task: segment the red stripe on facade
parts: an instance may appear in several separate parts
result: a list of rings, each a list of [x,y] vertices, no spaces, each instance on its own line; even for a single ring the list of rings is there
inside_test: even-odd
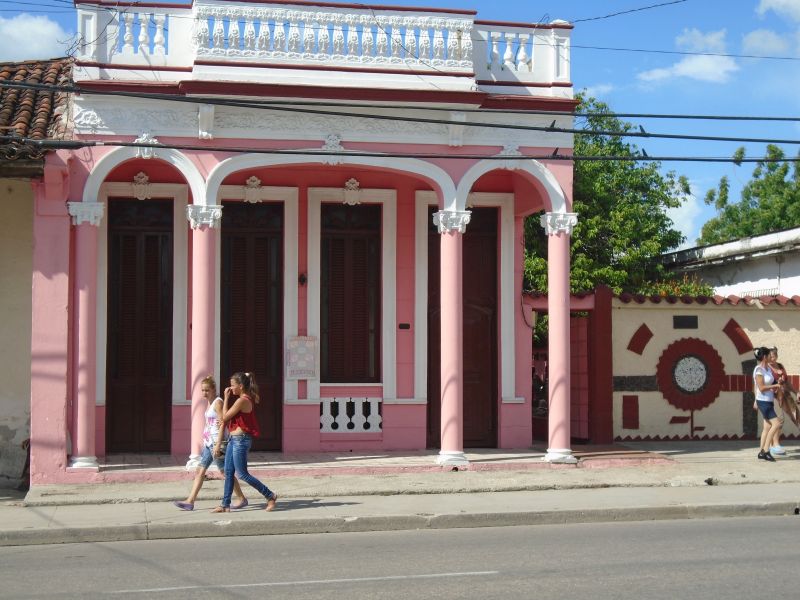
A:
[[[613,390],[612,305],[613,293],[611,289],[605,286],[598,286],[594,295],[594,310],[590,313],[589,322],[588,356],[590,381],[589,408],[589,428],[590,438],[596,443],[613,443]]]
[[[475,80],[477,85],[490,86],[526,87],[533,88],[539,88],[562,87],[567,88],[573,86],[572,82],[533,82],[511,81],[479,80]]]
[[[570,23],[551,23],[547,24],[539,23],[522,23],[502,21],[482,20],[474,20],[475,25],[481,25],[505,27],[524,27],[536,29],[572,29],[575,27]]]
[[[76,66],[92,67],[106,69],[132,70],[136,70],[158,72],[191,72],[193,67],[181,67],[159,66],[140,65],[118,64],[101,63],[93,62],[76,61]]]

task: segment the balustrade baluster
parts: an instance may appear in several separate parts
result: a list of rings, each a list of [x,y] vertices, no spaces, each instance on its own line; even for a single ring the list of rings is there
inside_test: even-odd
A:
[[[320,422],[320,428],[322,432],[330,432],[334,431],[333,427],[334,419],[332,412],[332,405],[333,399],[327,398],[323,398],[320,405],[321,409]]]
[[[510,70],[515,70],[514,55],[513,49],[513,45],[515,38],[515,34],[509,34],[505,34],[506,46],[505,51],[503,57],[503,61],[504,67]]]
[[[407,59],[418,59],[416,33],[414,27],[410,23],[406,23],[406,29],[404,43]]]
[[[357,26],[357,22],[352,16],[348,15],[346,22],[348,27],[347,42],[347,52],[348,56],[353,57],[359,56],[359,39]]]
[[[389,51],[389,45],[388,36],[385,27],[385,23],[381,23],[379,20],[378,24],[378,28],[376,40],[376,56],[382,57],[388,55]]]
[[[225,35],[224,22],[220,16],[214,16],[214,23],[212,48],[216,50],[225,50]]]
[[[462,32],[460,40],[461,40],[461,46],[460,53],[461,61],[464,62],[466,61],[471,63],[473,59],[473,49],[472,32],[468,30]]]
[[[240,31],[238,18],[235,16],[231,16],[229,21],[228,40],[228,53],[236,53],[240,48]]]
[[[353,426],[351,431],[356,432],[363,432],[366,430],[365,425],[367,421],[365,414],[365,410],[366,398],[351,398],[354,410],[351,422]]]
[[[250,52],[254,52],[256,47],[256,37],[255,26],[252,17],[250,17],[246,20],[243,41],[244,39],[244,49]]]
[[[330,45],[331,39],[327,21],[322,21],[318,24],[320,28],[318,38],[318,53],[327,57],[330,57],[331,53]]]
[[[301,39],[299,27],[296,21],[292,20],[290,23],[288,38],[288,52],[293,53],[298,53],[300,46],[300,39]]]
[[[124,46],[123,44],[122,54],[133,54],[134,52],[133,39],[134,41],[133,32],[134,13],[127,13],[124,15],[125,31],[123,38]]]
[[[421,29],[419,41],[419,52],[418,56],[420,60],[425,61],[430,60],[431,45],[431,41],[429,31],[426,27]]]
[[[347,432],[348,430],[349,417],[347,414],[347,406],[348,398],[335,398],[334,401],[336,404],[338,411],[337,415],[335,417],[335,425],[336,423],[335,431],[340,432]]]
[[[460,58],[460,49],[461,45],[459,35],[460,37],[460,32],[454,29],[448,29],[447,50],[447,61],[458,61]]]
[[[402,57],[403,47],[403,42],[401,30],[400,30],[399,22],[392,25],[391,46],[391,56],[396,59],[400,59]]]
[[[367,17],[362,17],[361,21],[362,27],[362,37],[361,41],[362,45],[362,57],[369,58],[373,56],[374,44],[374,40],[371,22]]]
[[[156,31],[154,37],[154,55],[162,55],[162,56],[166,54],[164,29],[166,17],[165,15],[154,15],[154,18],[156,26]]]
[[[490,72],[496,70],[500,65],[499,41],[501,37],[501,34],[496,32],[490,32],[491,42],[491,50],[490,55],[489,68]]]
[[[527,34],[520,34],[519,39],[520,39],[519,48],[517,55],[517,71],[522,72],[530,72],[531,68],[530,69],[529,57],[527,53],[527,46],[530,36]]]
[[[370,432],[376,432],[381,431],[382,418],[379,411],[381,403],[380,399],[375,398],[371,398],[367,400],[370,408],[369,415],[367,420]]]
[[[304,22],[303,43],[303,52],[308,55],[314,54],[316,45],[316,28],[318,28],[318,23],[309,21]]]
[[[274,39],[274,51],[282,53],[287,51],[287,42],[285,28],[283,23],[276,20],[275,24]]]
[[[438,28],[434,31],[433,50],[433,58],[436,60],[444,60],[445,46],[445,42],[442,30]]]
[[[260,21],[257,42],[257,47],[260,52],[266,52],[270,51],[271,39],[271,35],[268,21],[265,19]]]
[[[139,13],[138,16],[139,24],[138,49],[139,54],[148,55],[150,54],[149,15],[148,13]]]

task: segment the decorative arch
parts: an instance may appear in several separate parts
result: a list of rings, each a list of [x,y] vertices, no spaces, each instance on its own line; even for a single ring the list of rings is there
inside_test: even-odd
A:
[[[98,160],[97,164],[90,174],[84,186],[82,201],[89,203],[98,201],[101,186],[111,171],[120,164],[140,157],[139,153],[141,149],[133,147],[122,147],[113,150]],[[206,186],[203,176],[191,160],[183,153],[174,149],[155,147],[153,157],[147,160],[157,159],[168,163],[175,167],[186,179],[192,194],[192,203],[197,204],[206,204],[205,195]]]
[[[389,155],[375,157],[353,156],[344,153],[332,157],[312,154],[284,155],[280,156],[256,154],[244,154],[232,157],[218,163],[210,173],[207,181],[205,203],[215,204],[223,181],[231,174],[246,169],[268,167],[283,165],[316,164],[325,164],[333,166],[344,164],[379,168],[392,171],[411,173],[420,176],[432,184],[436,192],[441,195],[445,208],[455,203],[456,187],[450,176],[442,169],[423,160],[393,157]]]
[[[456,205],[453,209],[461,211],[466,210],[467,199],[476,181],[485,174],[493,170],[502,169],[514,171],[521,171],[529,175],[542,185],[548,196],[550,207],[550,212],[557,213],[567,213],[567,200],[561,187],[553,173],[537,160],[531,159],[529,160],[510,160],[506,161],[488,160],[482,160],[471,167],[464,175],[458,183],[456,194]]]

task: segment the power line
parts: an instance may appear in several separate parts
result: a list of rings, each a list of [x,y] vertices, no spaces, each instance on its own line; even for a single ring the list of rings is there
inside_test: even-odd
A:
[[[672,0],[674,1],[665,2],[638,8],[621,11],[602,16],[578,19],[572,21],[573,25],[575,23],[602,20],[624,15],[672,5],[679,4],[686,2],[688,0]]]
[[[594,135],[629,138],[664,139],[748,143],[781,144],[795,145],[800,144],[800,140],[791,139],[742,137],[678,134],[658,133],[647,132],[640,126],[638,131],[593,130],[559,127],[555,127],[555,119],[550,126],[521,125],[496,123],[484,123],[415,117],[411,117],[302,108],[276,105],[265,106],[247,101],[241,101],[195,96],[190,97],[165,94],[146,94],[139,92],[131,92],[104,90],[96,91],[83,89],[79,86],[54,86],[39,84],[12,83],[7,80],[0,82],[0,87],[67,92],[105,96],[124,97],[196,104],[211,104],[221,106],[275,111],[338,117],[345,117],[406,122],[509,130],[534,131],[580,135]],[[364,108],[376,108],[376,105],[369,105]]]
[[[28,145],[43,151],[63,149],[76,150],[92,147],[125,147],[154,149],[169,149],[186,151],[217,152],[239,154],[254,154],[300,156],[369,157],[384,157],[430,159],[513,161],[535,160],[543,161],[598,162],[692,162],[715,163],[750,163],[763,162],[772,163],[783,162],[800,163],[800,156],[794,157],[777,158],[768,156],[735,158],[729,157],[622,155],[618,156],[588,155],[566,155],[557,153],[532,155],[506,155],[394,152],[390,153],[370,151],[348,150],[340,151],[299,149],[295,150],[187,144],[157,144],[133,142],[86,140],[41,140],[15,136],[1,135],[0,143],[9,143],[17,145]]]

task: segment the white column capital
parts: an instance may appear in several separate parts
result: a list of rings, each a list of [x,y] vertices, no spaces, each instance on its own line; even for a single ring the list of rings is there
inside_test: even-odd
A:
[[[456,232],[461,233],[466,233],[466,227],[471,218],[471,211],[446,210],[433,213],[433,224],[436,225],[440,234]]]
[[[562,213],[548,212],[541,216],[541,225],[546,231],[547,235],[556,235],[560,233],[565,233],[571,236],[573,231],[574,226],[578,224],[578,218],[577,213]]]
[[[222,205],[208,205],[189,204],[186,208],[187,217],[190,222],[192,229],[198,229],[203,227],[218,228],[222,215]]]
[[[80,225],[86,223],[97,227],[101,223],[104,212],[104,204],[101,202],[68,202],[68,211],[72,219],[73,225]]]

